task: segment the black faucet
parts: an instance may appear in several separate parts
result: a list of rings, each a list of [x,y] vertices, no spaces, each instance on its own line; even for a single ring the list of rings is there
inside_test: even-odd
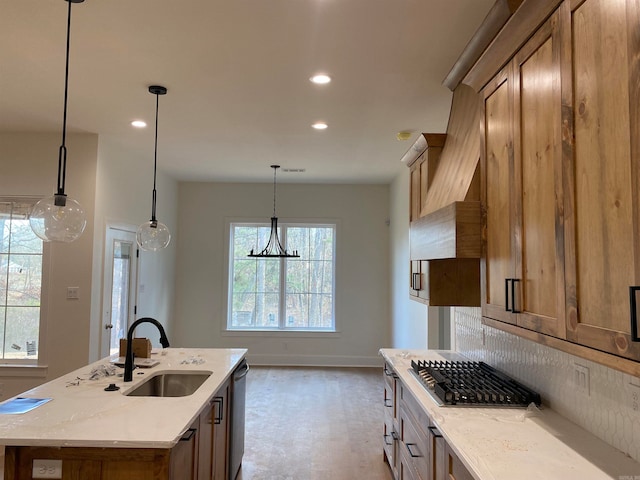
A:
[[[134,365],[134,358],[132,345],[133,343],[133,334],[136,327],[142,323],[152,323],[157,327],[160,333],[160,342],[163,348],[166,348],[170,346],[163,326],[155,319],[148,317],[137,319],[130,327],[127,334],[127,346],[124,371],[124,382],[131,382],[132,380]]]

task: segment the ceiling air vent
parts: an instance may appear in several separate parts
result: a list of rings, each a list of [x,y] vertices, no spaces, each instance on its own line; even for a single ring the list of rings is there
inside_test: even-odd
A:
[[[282,172],[293,173],[303,173],[307,170],[303,168],[284,168],[283,167]]]

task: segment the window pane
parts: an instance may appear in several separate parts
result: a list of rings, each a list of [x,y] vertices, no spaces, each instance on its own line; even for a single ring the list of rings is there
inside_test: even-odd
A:
[[[308,233],[308,229],[300,227],[289,227],[287,230],[286,244],[287,242],[287,250],[292,251],[297,250],[301,259],[309,259]]]
[[[9,253],[9,241],[11,235],[11,253],[42,253],[42,242],[32,231],[29,224],[28,217],[32,205],[23,203],[0,202],[0,253]]]
[[[252,291],[251,293],[245,293],[233,294],[232,301],[233,305],[232,322],[232,327],[250,327],[255,325],[254,317],[255,307],[255,295]]]
[[[5,326],[4,320],[6,317],[6,307],[0,303],[0,338],[4,338],[4,334]],[[0,358],[4,359],[5,357],[6,359],[4,348],[4,343],[0,341]]]
[[[308,262],[300,260],[290,259],[287,262],[287,266],[286,270],[287,274],[286,278],[287,286],[287,293],[306,293],[308,290]]]
[[[32,205],[27,203],[2,201],[0,205],[0,331],[2,340],[1,353],[3,359],[37,359],[40,318],[43,243],[32,231],[29,225],[28,218]]]
[[[234,261],[233,284],[233,293],[248,292],[256,292],[257,262],[252,259],[244,259]]]
[[[22,358],[37,359],[37,343],[38,337],[40,312],[38,307],[7,307],[6,312],[4,352],[5,352],[5,358]]]
[[[258,294],[256,297],[256,320],[255,325],[259,327],[272,328],[278,328],[279,302],[279,294]]]
[[[334,328],[333,303],[334,269],[333,265],[334,245],[334,226],[292,226],[281,222],[279,235],[284,247],[289,251],[297,250],[301,258],[290,258],[256,259],[246,257],[249,251],[259,252],[266,246],[270,235],[270,226],[266,224],[231,224],[231,268],[229,327],[241,329],[261,328],[266,329],[330,329]],[[285,287],[285,298],[280,297],[281,284]],[[285,268],[283,281],[281,278],[281,267]]]
[[[309,326],[308,321],[308,313],[309,295],[300,293],[286,295],[286,315],[285,328],[303,328]]]
[[[251,249],[257,249],[257,232],[255,227],[251,226],[236,226],[233,233],[234,243],[233,247],[234,251],[234,258],[244,258],[249,253]]]
[[[41,256],[37,255],[11,255],[8,264],[8,272],[7,305],[12,306],[40,306],[40,299],[42,268]]]

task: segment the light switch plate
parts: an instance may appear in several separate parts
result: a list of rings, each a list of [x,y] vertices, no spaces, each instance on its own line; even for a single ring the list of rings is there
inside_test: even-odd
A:
[[[67,287],[67,299],[78,299],[79,297],[79,287]]]
[[[34,479],[62,479],[62,460],[42,459],[33,459],[32,478]]]

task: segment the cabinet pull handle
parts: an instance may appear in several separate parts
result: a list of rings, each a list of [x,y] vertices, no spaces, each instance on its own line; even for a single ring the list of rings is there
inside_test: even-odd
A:
[[[631,330],[631,340],[634,342],[640,342],[640,337],[638,333],[637,303],[636,298],[636,292],[640,290],[640,286],[629,286],[630,298],[630,308]]]
[[[436,427],[432,426],[428,427],[429,432],[435,437],[437,438],[441,438],[442,436],[438,429]]]
[[[412,286],[413,290],[420,291],[421,289],[420,273],[413,273],[413,279]]]
[[[398,441],[399,439],[399,438],[396,432],[394,431],[392,431],[391,434],[391,436],[394,441]]]
[[[215,397],[213,401],[215,406],[216,404],[218,407],[218,411],[214,418],[214,424],[221,424],[221,423],[223,419],[223,412],[224,398],[222,397]]]
[[[393,401],[391,399],[385,398],[384,402],[384,406],[389,408],[393,407]]]
[[[392,376],[393,372],[388,369],[386,364],[385,363],[384,370],[385,375],[390,376]]]
[[[388,441],[387,438],[392,436],[393,435],[385,434],[383,437],[385,445],[389,445],[389,446],[393,444],[393,441]]]
[[[187,430],[180,439],[180,441],[190,441],[195,434],[197,430],[195,428],[191,428]]]
[[[521,311],[517,309],[516,308],[516,297],[515,293],[516,283],[520,283],[520,279],[519,279],[513,278],[515,279],[510,279],[512,280],[511,289],[511,295],[512,307],[511,311],[514,313],[521,313]]]
[[[505,281],[505,311],[509,312],[512,311],[509,307],[509,282],[513,279],[506,278]]]
[[[405,444],[410,456],[413,458],[418,458],[424,456],[421,454],[417,454],[412,451],[412,447],[414,447],[417,445],[413,443],[407,443]]]

